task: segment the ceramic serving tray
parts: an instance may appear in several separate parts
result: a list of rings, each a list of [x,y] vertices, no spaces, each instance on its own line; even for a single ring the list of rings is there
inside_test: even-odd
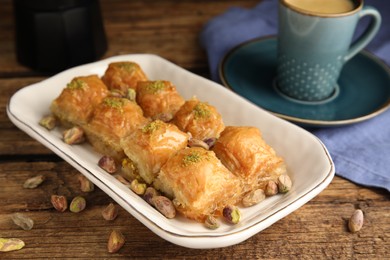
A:
[[[83,174],[137,219],[157,235],[177,245],[192,248],[214,248],[230,246],[242,242],[266,228],[300,207],[317,195],[329,184],[334,176],[335,171],[333,162],[326,148],[319,139],[303,129],[273,115],[218,84],[196,75],[158,56],[146,54],[118,56],[67,70],[43,81],[23,88],[14,94],[10,100],[7,109],[8,116],[14,124],[57,154]],[[241,208],[242,219],[238,225],[229,225],[221,221],[221,226],[215,230],[208,229],[201,224],[179,216],[174,219],[167,219],[112,176],[100,168],[97,163],[102,155],[96,153],[89,144],[75,145],[67,145],[62,140],[61,129],[57,128],[51,131],[46,130],[37,123],[44,116],[50,114],[49,106],[52,100],[58,96],[66,85],[73,77],[94,74],[103,75],[109,63],[117,61],[133,61],[138,63],[152,81],[162,79],[171,81],[177,88],[180,94],[186,99],[196,96],[201,100],[208,102],[217,108],[222,115],[226,125],[256,126],[260,129],[264,138],[286,162],[293,184],[292,190],[286,194],[280,194],[267,198],[259,204],[248,208]]]

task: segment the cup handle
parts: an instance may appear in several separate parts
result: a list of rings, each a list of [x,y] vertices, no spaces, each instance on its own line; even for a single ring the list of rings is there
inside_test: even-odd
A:
[[[377,9],[374,8],[370,6],[364,6],[360,12],[359,15],[359,19],[360,19],[365,16],[372,16],[372,19],[367,29],[366,30],[357,41],[353,43],[347,54],[344,58],[345,62],[352,58],[354,56],[366,46],[372,39],[375,36],[379,29],[381,22],[381,16]]]

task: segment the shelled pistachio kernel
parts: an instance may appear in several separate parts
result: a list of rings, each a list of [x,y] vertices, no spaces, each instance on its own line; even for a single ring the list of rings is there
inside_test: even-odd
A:
[[[30,230],[33,228],[34,222],[32,219],[25,215],[21,213],[13,213],[11,217],[13,222],[24,230]]]
[[[205,142],[201,140],[193,138],[190,138],[188,141],[188,146],[191,147],[200,147],[206,149],[204,150],[208,150],[210,149],[209,145]]]
[[[63,134],[63,139],[65,143],[71,145],[75,144],[79,144],[85,141],[84,132],[82,128],[80,127],[74,126],[76,127],[73,127],[64,131]]]
[[[279,175],[278,182],[278,191],[281,193],[286,193],[290,190],[292,186],[292,182],[289,176],[285,174],[280,176]]]
[[[71,201],[70,206],[70,211],[74,213],[78,213],[84,210],[86,206],[86,199],[81,196],[77,196]]]
[[[129,87],[127,93],[126,98],[129,99],[131,101],[136,101],[136,91],[134,89],[130,88]]]
[[[115,160],[112,157],[105,155],[103,157],[102,156],[98,162],[98,166],[105,170],[107,172],[111,174],[115,173],[117,169]]]
[[[43,117],[39,122],[39,126],[40,125],[44,127],[48,130],[51,130],[55,128],[57,124],[57,121],[55,117],[51,115]]]
[[[107,249],[109,253],[114,253],[120,250],[122,246],[123,246],[125,242],[125,238],[121,232],[117,230],[113,230],[110,235],[109,238],[107,246]]]
[[[118,213],[118,209],[116,205],[112,203],[111,203],[102,211],[102,215],[104,219],[110,221],[110,220],[114,220],[117,217]]]
[[[21,240],[16,238],[1,238],[0,236],[0,252],[6,252],[18,250],[22,249],[25,245],[24,241]]]
[[[153,204],[156,209],[162,214],[166,217],[170,219],[175,217],[176,215],[176,210],[171,200],[164,196],[158,195],[160,196],[154,196],[152,199]]]
[[[262,189],[259,189],[252,191],[247,194],[243,197],[242,202],[243,206],[248,207],[252,206],[259,203],[265,199],[265,193]]]
[[[94,189],[94,184],[83,175],[80,175],[79,174],[78,179],[80,183],[80,188],[82,192],[92,192]]]
[[[354,211],[354,212],[350,218],[348,224],[349,230],[354,233],[360,231],[361,227],[362,228],[364,220],[364,216],[362,210],[358,209]]]
[[[33,189],[39,186],[45,179],[46,178],[42,175],[38,175],[33,177],[32,177],[26,180],[23,185],[23,188],[29,189]]]
[[[277,194],[278,192],[278,186],[276,182],[271,180],[272,181],[268,181],[267,185],[266,183],[265,191],[265,195],[268,196],[272,196]]]
[[[145,183],[141,183],[136,179],[134,179],[130,184],[130,189],[138,195],[143,195],[145,193],[147,186]]]
[[[241,214],[239,210],[236,206],[231,205],[227,205],[223,210],[223,215],[226,221],[232,224],[236,224],[239,223],[241,216]]]
[[[204,223],[207,228],[211,229],[215,229],[219,228],[220,225],[215,217],[211,215],[208,215],[206,218],[206,219]]]
[[[144,200],[149,204],[153,206],[154,206],[153,201],[153,199],[154,197],[159,195],[159,192],[155,189],[152,187],[147,187],[145,193],[143,195]]]
[[[56,210],[60,212],[64,212],[67,209],[68,205],[66,197],[61,195],[52,195],[51,198],[51,202],[53,206]]]

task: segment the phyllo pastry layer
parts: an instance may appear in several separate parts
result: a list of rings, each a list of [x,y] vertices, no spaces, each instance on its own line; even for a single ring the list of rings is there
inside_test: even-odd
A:
[[[116,90],[122,93],[124,97],[127,93],[129,88],[136,90],[137,84],[140,81],[146,81],[147,77],[139,65],[134,62],[130,62],[124,61],[122,62],[116,62],[110,63],[104,74],[102,78],[103,81],[107,86],[110,90]]]
[[[148,120],[143,115],[142,109],[134,102],[124,98],[112,97],[106,97],[95,109],[91,120],[84,128],[88,140],[97,151],[105,155],[111,156],[118,160],[122,159],[124,156],[123,150],[120,144],[120,139],[121,139],[133,132],[138,128],[148,123]]]
[[[144,112],[144,115],[153,119],[153,120],[158,119],[166,122],[170,121],[185,101],[180,95],[177,91],[175,87],[172,83],[168,81],[146,81],[138,82],[137,89],[137,94],[136,99],[138,104],[140,105]]]
[[[165,164],[168,159],[178,151],[186,147],[189,135],[179,130],[175,125],[156,120],[135,131],[121,140],[121,145],[126,155],[135,165],[139,174],[147,184],[151,184],[156,177],[161,167]]]
[[[64,126],[83,125],[89,121],[96,106],[102,102],[102,101],[109,93],[105,85],[97,75],[92,75],[88,76],[84,76],[76,77],[64,88],[62,92],[51,104],[50,108],[52,112],[61,122]]]
[[[267,144],[262,137],[259,129],[252,127],[227,126],[213,147],[215,154],[230,171],[240,178],[244,186],[244,192],[257,189],[259,188],[264,189],[267,182],[270,180],[276,181],[279,176],[286,173],[286,167],[282,158],[276,155],[274,149]]]
[[[203,221],[209,215],[219,216],[224,207],[228,205],[235,205],[240,199],[241,187],[239,179],[228,170],[218,159],[212,151],[197,147],[182,150],[168,160],[161,170],[155,182],[155,187],[160,190],[173,199],[173,202],[177,210],[187,217],[199,221]]]
[[[205,102],[202,102],[195,98],[191,98],[193,99],[186,101],[173,118],[172,123],[176,124],[182,131],[191,133],[192,137],[196,139],[202,140],[206,140],[212,138],[218,138],[221,133],[225,127],[221,116],[215,107]]]

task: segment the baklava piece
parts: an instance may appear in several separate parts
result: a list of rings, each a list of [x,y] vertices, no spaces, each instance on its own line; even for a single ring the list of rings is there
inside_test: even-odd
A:
[[[136,90],[138,81],[144,81],[148,80],[144,72],[138,64],[133,62],[128,62],[122,61],[124,62],[118,62],[110,63],[104,74],[102,78],[103,82],[107,85],[108,89],[112,91],[113,90],[119,91],[123,96],[127,95],[129,88]]]
[[[174,125],[158,120],[146,124],[144,127],[138,129],[133,133],[127,136],[121,140],[121,144],[127,157],[133,162],[137,169],[139,174],[146,183],[151,184],[156,177],[162,166],[168,159],[178,151],[185,148],[187,146],[188,134],[181,131]]]
[[[85,124],[89,121],[96,106],[101,103],[103,99],[110,93],[105,85],[97,75],[91,75],[89,76],[83,76],[74,78],[63,90],[61,94],[54,100],[52,102],[50,107],[52,112],[60,121],[64,126],[69,127],[76,125],[81,126]]]
[[[207,216],[220,216],[224,207],[228,205],[235,205],[240,199],[241,185],[240,180],[227,169],[218,159],[212,151],[197,147],[194,147],[181,150],[167,161],[167,162],[162,168],[154,184],[156,188],[172,199],[176,209],[186,217],[201,222],[203,222]]]
[[[215,107],[205,102],[202,102],[195,98],[192,99],[185,102],[185,103],[174,116],[172,123],[176,124],[182,131],[191,133],[192,138],[200,140],[205,141],[209,139],[213,139],[218,138],[221,133],[225,127],[221,116]]]
[[[148,120],[143,115],[142,109],[134,102],[124,98],[112,97],[107,97],[96,107],[91,120],[84,128],[88,140],[98,153],[110,156],[118,161],[125,157],[123,151],[120,145],[120,139],[131,133],[143,125],[147,124]]]
[[[145,117],[149,117],[154,120],[158,119],[167,122],[171,120],[176,113],[185,102],[185,101],[177,91],[175,87],[171,82],[167,81],[144,81],[138,82],[137,89],[137,94],[136,99],[138,104],[140,105],[144,112]]]
[[[281,174],[286,174],[286,167],[282,158],[276,155],[274,149],[267,144],[262,137],[260,131],[254,127],[249,127],[227,126],[213,147],[215,154],[230,171],[240,178],[243,184],[243,192],[245,192],[257,189],[264,189],[267,182],[271,180],[276,181]]]

